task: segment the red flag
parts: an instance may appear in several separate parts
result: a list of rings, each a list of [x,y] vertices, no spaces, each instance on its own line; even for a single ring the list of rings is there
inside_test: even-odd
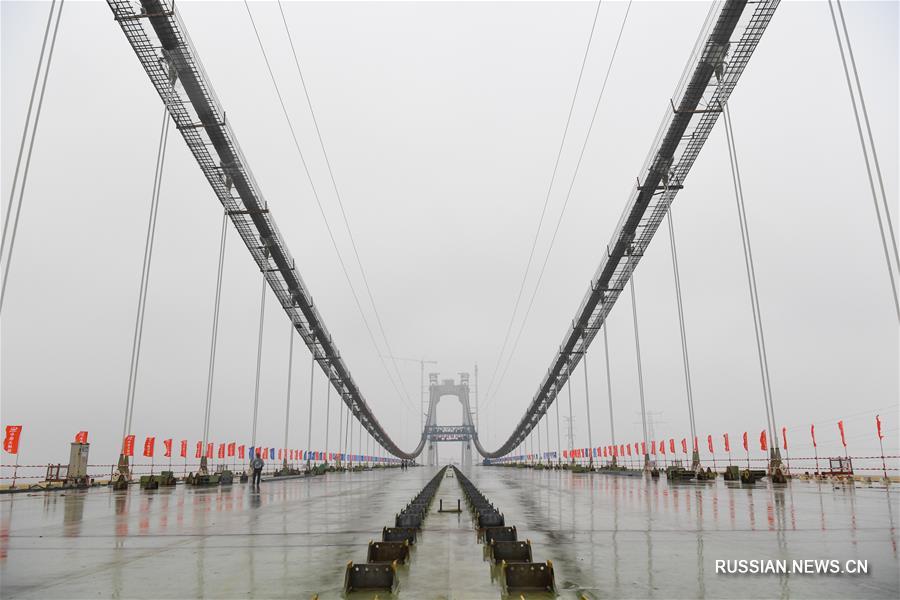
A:
[[[815,428],[814,424],[810,426],[810,430],[812,441],[814,448],[818,446],[817,445],[815,435]]]
[[[155,437],[146,437],[143,452],[143,457],[153,457],[154,453]]]
[[[762,430],[760,434],[760,446],[762,451],[766,451],[768,449],[766,431]]]
[[[206,458],[210,459],[213,458],[214,450],[214,444],[210,441],[207,445],[206,454]]]
[[[664,440],[662,440],[659,444],[659,450],[661,455],[665,455],[666,453],[666,445]]]
[[[651,440],[651,444],[650,446],[651,450],[651,454],[656,455],[656,442],[655,440]]]
[[[675,454],[676,450],[675,446],[675,442],[674,438],[670,438],[670,452],[671,454]]]
[[[6,425],[6,430],[3,447],[6,452],[10,454],[18,454],[19,441],[22,429],[22,425]]]
[[[641,442],[641,447],[642,451],[641,454],[643,455],[647,455],[646,444],[646,442]]]
[[[782,429],[783,443],[783,447],[786,452],[788,448],[788,444],[786,436],[786,427],[783,427]]]
[[[604,446],[603,449],[603,457],[608,457],[608,446]]]
[[[707,443],[708,441],[708,447],[710,454],[714,453],[713,440],[712,435],[708,433]]]
[[[629,443],[626,447],[627,455],[630,456],[631,456],[632,452],[632,448],[630,444]]]
[[[743,446],[745,450],[745,451],[749,451],[748,446],[748,433],[745,431],[743,434]]]
[[[564,450],[562,451],[563,455],[563,458],[568,458],[568,450]]]
[[[86,444],[88,441],[88,431],[79,431],[75,437],[75,443]]]
[[[123,454],[126,456],[133,457],[134,453],[134,449],[135,435],[132,434],[125,437],[124,442]]]
[[[233,457],[235,456],[236,444],[235,442],[232,442],[228,444],[228,455],[229,457]]]
[[[876,415],[876,419],[877,433],[878,437],[881,441],[884,437],[882,433],[882,424],[880,419],[880,415]]]
[[[685,454],[688,452],[687,447],[687,443],[685,438],[684,437],[681,441],[682,450]]]
[[[182,440],[180,444],[180,455],[182,458],[186,458],[188,445],[187,440]]]
[[[621,456],[625,456],[625,444],[621,445],[621,450],[620,454]]]
[[[840,431],[842,444],[846,449],[846,444],[844,426],[842,419],[841,421],[838,421],[838,427]]]
[[[196,451],[195,458],[199,459],[200,458],[201,458],[203,454],[202,441],[198,441],[196,447]]]
[[[245,445],[239,445],[238,448],[238,458],[244,459],[245,455]]]
[[[172,449],[173,439],[167,439],[163,441],[164,447],[164,456],[170,458],[172,455]]]
[[[727,433],[724,433],[723,438],[724,436],[724,444],[725,450],[726,452],[730,452],[730,446],[729,437]]]

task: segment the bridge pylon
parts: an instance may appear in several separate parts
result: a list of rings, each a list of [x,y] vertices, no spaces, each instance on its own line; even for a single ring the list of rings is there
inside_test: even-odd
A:
[[[457,442],[461,444],[460,464],[467,467],[472,465],[472,452],[475,429],[469,399],[469,373],[460,373],[458,382],[453,379],[445,379],[438,382],[438,373],[429,373],[429,402],[424,431],[427,447],[427,462],[429,466],[437,466],[439,460],[438,443]],[[463,423],[459,425],[438,425],[436,411],[437,405],[442,398],[447,396],[453,396],[457,398],[462,406]]]

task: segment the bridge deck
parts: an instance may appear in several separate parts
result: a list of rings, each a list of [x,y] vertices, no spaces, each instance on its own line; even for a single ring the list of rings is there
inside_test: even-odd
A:
[[[499,506],[521,537],[533,540],[535,560],[553,560],[561,596],[572,599],[582,592],[591,597],[649,597],[898,596],[897,535],[893,524],[900,515],[896,491],[888,503],[884,489],[846,489],[797,481],[785,489],[692,483],[673,485],[634,478],[492,467],[468,469],[473,482]],[[256,495],[245,484],[223,489],[170,489],[144,493],[136,489],[120,493],[107,490],[7,496],[0,499],[0,583],[3,597],[79,598],[96,597],[157,598],[209,597],[338,598],[346,561],[365,561],[366,546],[433,474],[433,469],[334,475],[265,483]],[[499,586],[491,580],[489,563],[484,562],[467,514],[438,514],[434,505],[408,568],[401,571],[399,598],[499,598]],[[869,576],[727,576],[714,574],[714,560],[741,558],[868,558]],[[462,495],[454,479],[446,479],[437,495],[451,500]]]

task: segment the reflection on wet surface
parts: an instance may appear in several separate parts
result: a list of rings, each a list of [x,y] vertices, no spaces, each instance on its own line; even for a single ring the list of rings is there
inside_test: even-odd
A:
[[[505,513],[507,524],[517,525],[520,539],[532,539],[535,561],[553,560],[560,596],[669,598],[674,597],[898,597],[897,490],[841,487],[798,481],[784,487],[731,485],[724,482],[671,484],[634,477],[476,466],[468,471],[472,481]],[[224,598],[249,597],[340,598],[346,561],[364,562],[367,545],[434,473],[433,469],[356,473],[264,483],[259,494],[242,485],[215,489],[108,490],[5,496],[0,499],[0,589],[3,597]],[[500,598],[500,586],[476,539],[469,514],[438,513],[434,504],[408,566],[401,567],[398,598]],[[868,559],[869,575],[725,575],[715,573],[715,559],[817,559]],[[435,496],[453,503],[463,495],[455,479],[447,478]]]

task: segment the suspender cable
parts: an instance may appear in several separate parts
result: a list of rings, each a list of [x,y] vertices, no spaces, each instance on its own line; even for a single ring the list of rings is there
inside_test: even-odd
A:
[[[542,445],[540,427],[540,418],[535,428],[537,433],[538,458],[538,462],[541,462],[542,456]]]
[[[306,452],[307,450],[307,467],[310,463],[309,456],[309,452],[312,448],[312,442],[311,438],[312,434],[312,428],[313,406],[315,363],[315,355],[311,354],[310,377],[309,409],[308,416],[308,430]]]
[[[743,192],[729,107],[725,103],[723,111],[727,143],[740,228],[752,312],[757,346],[769,438],[771,442],[771,457],[773,462],[780,461],[779,441],[776,432],[774,410],[765,343],[757,290],[754,264],[743,196]]]
[[[572,396],[571,362],[571,358],[567,362],[567,370],[570,371],[566,381],[568,396],[568,406],[569,410],[568,427],[568,443],[570,454],[574,446],[573,419]],[[570,462],[574,464],[574,457],[570,455]]]
[[[295,328],[291,322],[289,337],[289,354],[287,380],[286,407],[284,435],[284,448],[288,449],[290,416],[291,392],[292,376],[293,352]],[[288,465],[287,454],[284,455],[282,467],[286,470]]]
[[[338,441],[338,455],[342,454],[344,451],[344,403],[340,402],[339,405],[339,418]],[[340,465],[343,465],[343,457],[339,455],[338,460]]]
[[[845,76],[866,169],[868,181],[874,205],[890,281],[897,316],[900,321],[900,302],[894,270],[900,268],[900,258],[885,189],[863,94],[841,3],[837,1],[838,10],[856,85],[856,92],[854,93],[844,47],[840,34],[832,0],[828,3]],[[879,185],[882,203],[892,244],[894,264],[892,264],[881,213],[869,157],[869,152],[860,119],[860,107],[865,122],[866,130]],[[859,95],[859,109],[857,105],[856,95]]]
[[[47,45],[47,41],[56,2],[53,0],[50,7],[31,93],[21,140],[3,228],[2,238],[0,238],[0,262],[1,264],[9,232],[9,247],[6,253],[6,262],[0,292],[0,313],[2,311],[16,237],[35,139],[50,71],[64,0],[60,0],[57,11],[46,64],[43,60]],[[31,132],[22,173],[22,179],[14,212],[13,209],[13,200],[15,196],[21,162],[29,125],[31,125]],[[34,103],[36,91],[43,67],[43,79],[38,97],[34,120],[31,124],[31,114]],[[8,228],[13,212],[15,213],[11,232]]]
[[[585,395],[587,418],[588,439],[589,447],[589,464],[593,465],[593,450],[590,405],[588,379],[588,373],[587,352],[585,351],[582,358],[585,384]],[[585,347],[582,341],[582,347]]]
[[[551,461],[550,454],[551,441],[549,423],[549,411],[545,416],[544,420],[545,424],[545,434],[547,453],[548,463]]]
[[[611,441],[612,445],[616,445],[616,440],[614,424],[613,399],[611,381],[611,374],[609,357],[607,331],[608,325],[608,320],[604,319],[603,328],[603,333],[604,353],[607,379],[608,397],[610,420],[610,427]],[[616,458],[614,454],[611,459],[614,466],[616,463]]]
[[[645,394],[643,381],[642,364],[640,348],[638,320],[637,316],[635,290],[634,280],[636,273],[632,272],[629,281],[632,303],[637,366],[639,388],[644,446],[644,468],[649,467],[649,456],[647,448],[649,447],[645,402]]]
[[[126,407],[121,444],[122,444],[122,456],[124,456],[125,437],[131,429],[137,376],[142,340],[142,335],[153,250],[162,176],[165,158],[169,125],[168,111],[164,108],[163,121],[161,125],[151,198],[151,203],[146,234],[138,301],[137,305],[128,383],[126,398]]]
[[[326,387],[326,414],[325,437],[325,445],[324,449],[325,455],[325,460],[327,463],[329,456],[328,457],[329,448],[329,439],[330,417],[330,392],[331,386],[327,382]]]
[[[214,301],[209,360],[205,404],[203,432],[203,447],[205,448],[208,441],[211,413],[212,391],[213,387],[217,345],[217,341],[221,298],[228,219],[227,212],[223,212],[222,229],[220,239],[216,289]]]
[[[561,436],[559,412],[559,403],[554,402],[554,406],[556,415],[556,422],[557,444],[557,465],[561,462],[562,455],[561,440]]]
[[[676,297],[681,341],[686,392],[691,439],[696,440],[697,438],[693,400],[691,376],[688,349],[686,339],[686,330],[684,321],[683,302],[673,220],[671,205],[667,213],[667,217]],[[699,468],[699,450],[694,446],[692,457],[692,468]]]
[[[260,302],[260,313],[258,335],[258,343],[254,398],[252,424],[251,441],[251,446],[255,448],[256,444],[257,425],[260,383],[261,367],[261,359],[262,355],[264,326],[266,278],[264,273],[262,273],[261,281],[262,279]]]

